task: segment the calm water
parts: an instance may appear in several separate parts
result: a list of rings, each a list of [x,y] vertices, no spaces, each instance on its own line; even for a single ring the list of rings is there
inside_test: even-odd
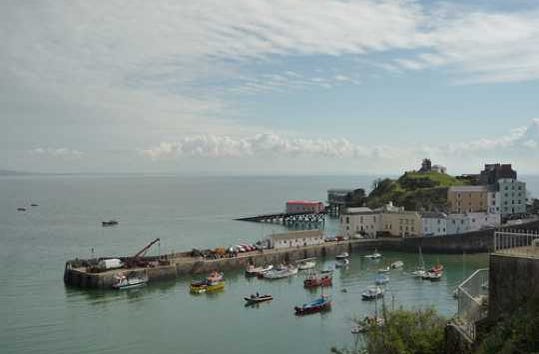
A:
[[[282,210],[286,199],[325,199],[326,189],[334,187],[369,187],[373,177],[137,177],[26,176],[0,178],[0,325],[1,353],[146,353],[274,353],[278,352],[327,353],[332,345],[353,345],[354,339],[350,333],[351,317],[365,315],[374,311],[374,303],[361,302],[360,291],[373,282],[379,264],[367,262],[355,254],[349,268],[337,272],[331,293],[335,302],[331,312],[298,318],[292,314],[292,308],[318,296],[302,288],[303,275],[271,282],[244,278],[241,272],[226,274],[227,286],[224,292],[212,295],[193,296],[188,293],[188,279],[122,292],[83,291],[65,288],[62,281],[64,263],[67,259],[90,256],[92,247],[97,256],[134,253],[155,237],[161,237],[161,246],[152,250],[153,254],[203,247],[225,246],[243,241],[255,241],[270,233],[282,230],[280,226],[265,225],[233,221],[235,217]],[[447,270],[442,281],[435,283],[416,281],[403,272],[393,272],[385,301],[387,305],[411,307],[434,306],[448,316],[455,312],[456,304],[451,295],[456,283],[466,274],[487,264],[487,256],[425,256],[426,263],[443,262]],[[256,308],[244,308],[242,297],[256,291],[273,293],[275,301]],[[385,259],[402,259],[409,268],[416,265],[418,255],[386,253]],[[119,227],[101,228],[100,220],[120,219]],[[528,178],[532,192],[539,191],[539,178]],[[334,221],[326,225],[326,233],[334,234],[338,227]],[[17,212],[16,207],[40,204],[24,213]],[[326,260],[320,267],[332,264],[332,260]]]

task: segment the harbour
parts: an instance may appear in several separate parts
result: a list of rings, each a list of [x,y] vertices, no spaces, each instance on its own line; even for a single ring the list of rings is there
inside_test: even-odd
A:
[[[119,291],[63,285],[63,272],[66,260],[133,255],[157,236],[161,238],[161,246],[154,245],[148,252],[149,259],[197,247],[201,249],[247,242],[252,243],[274,233],[288,232],[281,224],[243,223],[233,220],[236,216],[262,213],[266,210],[277,210],[287,198],[307,196],[322,199],[327,186],[359,183],[357,177],[317,177],[307,184],[300,178],[250,178],[102,177],[25,177],[0,180],[0,188],[6,199],[2,205],[3,277],[7,285],[0,290],[2,298],[15,305],[0,309],[5,322],[0,335],[7,353],[43,352],[48,353],[96,352],[122,353],[128,346],[131,353],[164,352],[175,350],[192,353],[232,350],[241,354],[256,351],[262,353],[286,352],[293,348],[300,353],[327,353],[332,346],[354,346],[354,337],[350,332],[354,318],[373,314],[376,304],[361,300],[361,292],[374,282],[378,270],[389,260],[403,260],[404,270],[389,272],[389,290],[384,300],[387,306],[404,307],[433,306],[448,318],[455,313],[457,304],[452,294],[458,283],[476,269],[488,266],[488,257],[484,253],[470,254],[454,251],[449,254],[424,252],[425,264],[432,265],[439,261],[445,265],[444,277],[438,282],[421,281],[407,274],[418,262],[417,245],[410,245],[410,251],[402,252],[378,246],[383,258],[379,261],[367,262],[364,256],[371,253],[373,244],[350,251],[347,241],[334,252],[350,252],[350,265],[334,272],[333,285],[323,291],[333,299],[331,311],[300,317],[294,316],[293,308],[319,297],[321,292],[304,289],[305,272],[286,278],[271,281],[245,277],[243,265],[225,269],[226,286],[223,291],[200,296],[189,294],[190,281],[202,278],[211,271],[189,273],[149,283],[146,287]],[[245,308],[243,298],[257,291],[274,296],[272,301]],[[28,213],[16,214],[16,207],[28,198],[39,201],[40,207]],[[334,254],[317,258],[316,271],[334,265]],[[339,228],[334,219],[327,219],[324,234],[333,236]],[[111,215],[118,218],[120,224],[113,228],[103,228],[100,223]],[[253,203],[253,195],[261,195],[269,188],[277,192]],[[246,182],[251,185],[251,194],[237,198]],[[214,198],[222,185],[228,186],[221,199]],[[195,339],[203,332],[204,340]],[[105,192],[96,195],[95,188]],[[146,333],[140,337],[131,333]]]

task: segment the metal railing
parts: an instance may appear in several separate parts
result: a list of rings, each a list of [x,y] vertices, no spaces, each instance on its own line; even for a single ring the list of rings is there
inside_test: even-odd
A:
[[[488,298],[488,280],[489,272],[488,268],[484,268],[477,270],[459,285],[457,289],[458,293],[458,307],[456,323],[468,336],[471,340],[475,340],[476,336],[476,322],[486,317],[488,313],[488,308],[487,304]]]
[[[494,252],[497,253],[519,256],[534,257],[539,257],[539,232],[536,230],[506,230],[502,231],[496,231],[494,234]]]

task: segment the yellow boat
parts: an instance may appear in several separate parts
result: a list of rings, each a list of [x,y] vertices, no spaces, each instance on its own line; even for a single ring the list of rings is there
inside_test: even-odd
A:
[[[200,294],[206,292],[208,286],[206,281],[196,281],[196,282],[192,282],[190,286],[190,292],[196,294]]]
[[[220,282],[210,283],[206,286],[206,292],[212,292],[216,291],[223,290],[225,286],[225,282],[223,281],[218,281]]]

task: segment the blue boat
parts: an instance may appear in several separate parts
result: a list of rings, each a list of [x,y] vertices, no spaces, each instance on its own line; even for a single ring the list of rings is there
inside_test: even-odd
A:
[[[389,277],[386,275],[381,274],[376,277],[375,282],[378,285],[383,285],[389,282]]]
[[[296,315],[303,315],[320,312],[329,310],[331,307],[331,299],[327,296],[321,296],[321,297],[303,305],[302,307],[295,307],[294,309]]]

